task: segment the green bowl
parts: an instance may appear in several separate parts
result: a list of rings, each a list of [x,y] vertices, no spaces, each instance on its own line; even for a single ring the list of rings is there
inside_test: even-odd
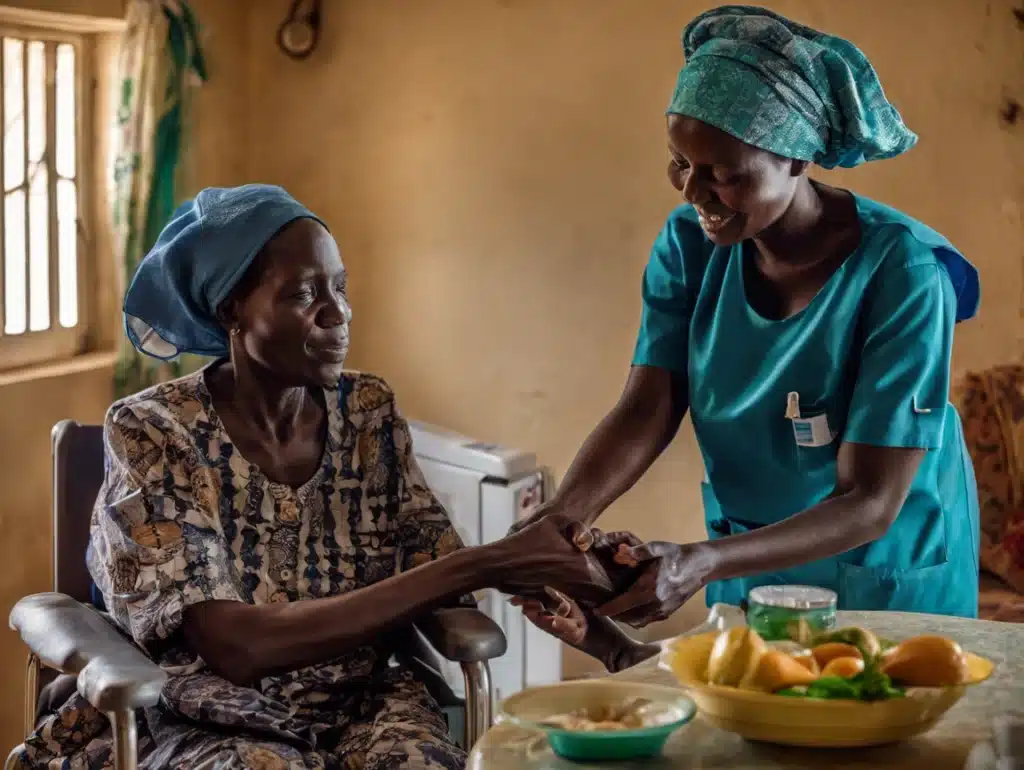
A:
[[[615,680],[589,680],[528,689],[509,697],[502,705],[499,720],[526,729],[544,732],[555,754],[569,760],[583,761],[628,760],[653,757],[661,753],[669,736],[692,719],[696,712],[696,705],[682,690],[672,687]],[[546,726],[539,723],[554,714],[567,713],[574,710],[622,702],[632,697],[644,697],[656,703],[677,708],[682,716],[672,723],[643,729],[618,731],[570,731]]]

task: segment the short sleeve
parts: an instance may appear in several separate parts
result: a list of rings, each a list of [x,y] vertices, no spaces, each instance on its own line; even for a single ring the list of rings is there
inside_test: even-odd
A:
[[[688,207],[684,207],[671,216],[654,243],[642,280],[642,315],[633,357],[633,365],[658,367],[686,374],[688,367],[688,338],[693,308],[702,273],[692,271],[694,263],[702,261],[703,237],[696,222],[691,222],[687,216]]]
[[[952,344],[956,315],[956,300],[951,282],[944,268],[926,247],[908,238],[896,247],[905,257],[883,266],[874,279],[863,309],[861,333],[862,348],[843,441],[889,447],[936,449],[941,445],[946,407],[949,397]],[[915,247],[925,253],[916,260],[911,252]]]
[[[114,407],[105,426],[106,475],[93,515],[89,569],[115,619],[139,645],[156,658],[181,625],[183,613],[188,606],[210,600],[243,601],[219,521],[215,480],[203,477],[208,470],[193,468],[185,442],[171,439],[154,421],[140,418],[129,406]]]

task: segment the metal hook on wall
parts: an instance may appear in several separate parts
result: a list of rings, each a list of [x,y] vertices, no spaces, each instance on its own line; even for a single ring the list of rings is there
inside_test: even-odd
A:
[[[276,38],[278,47],[288,56],[297,60],[305,59],[313,52],[319,43],[322,18],[322,0],[292,0],[288,15],[278,29]]]

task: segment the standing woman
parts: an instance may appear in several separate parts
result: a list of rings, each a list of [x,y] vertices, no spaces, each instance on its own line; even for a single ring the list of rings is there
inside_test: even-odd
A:
[[[808,178],[811,163],[830,169],[895,157],[917,143],[885,96],[874,69],[855,45],[758,8],[728,5],[696,17],[682,35],[686,59],[668,110],[669,180],[684,198],[655,241],[642,284],[643,312],[631,372],[620,400],[584,443],[552,501],[537,516],[558,512],[590,525],[641,477],[672,440],[689,409],[707,473],[702,486],[708,541],[687,544],[651,543],[631,549],[648,567],[632,588],[601,611],[635,626],[665,618],[706,585],[708,602],[740,603],[752,587],[769,584],[810,584],[834,589],[843,609],[920,611],[971,617],[977,612],[978,510],[974,478],[957,413],[948,400],[954,325],[975,315],[980,298],[977,271],[944,237],[898,210]],[[666,507],[663,516],[689,516],[691,511]]]

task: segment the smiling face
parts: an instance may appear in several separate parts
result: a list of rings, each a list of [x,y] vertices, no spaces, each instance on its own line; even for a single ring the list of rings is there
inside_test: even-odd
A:
[[[788,209],[807,166],[806,162],[787,159],[749,145],[714,127],[693,118],[673,114],[668,117],[668,143],[671,156],[668,175],[673,186],[682,193],[684,200],[696,208],[701,226],[711,241],[720,246],[727,246],[755,237],[776,223]]]
[[[335,386],[340,379],[348,349],[351,312],[346,293],[346,272],[334,239],[322,225],[311,219],[300,219],[292,222],[271,239],[254,262],[234,296],[225,303],[225,323],[236,330],[237,344],[248,358],[282,382],[291,385]]]

